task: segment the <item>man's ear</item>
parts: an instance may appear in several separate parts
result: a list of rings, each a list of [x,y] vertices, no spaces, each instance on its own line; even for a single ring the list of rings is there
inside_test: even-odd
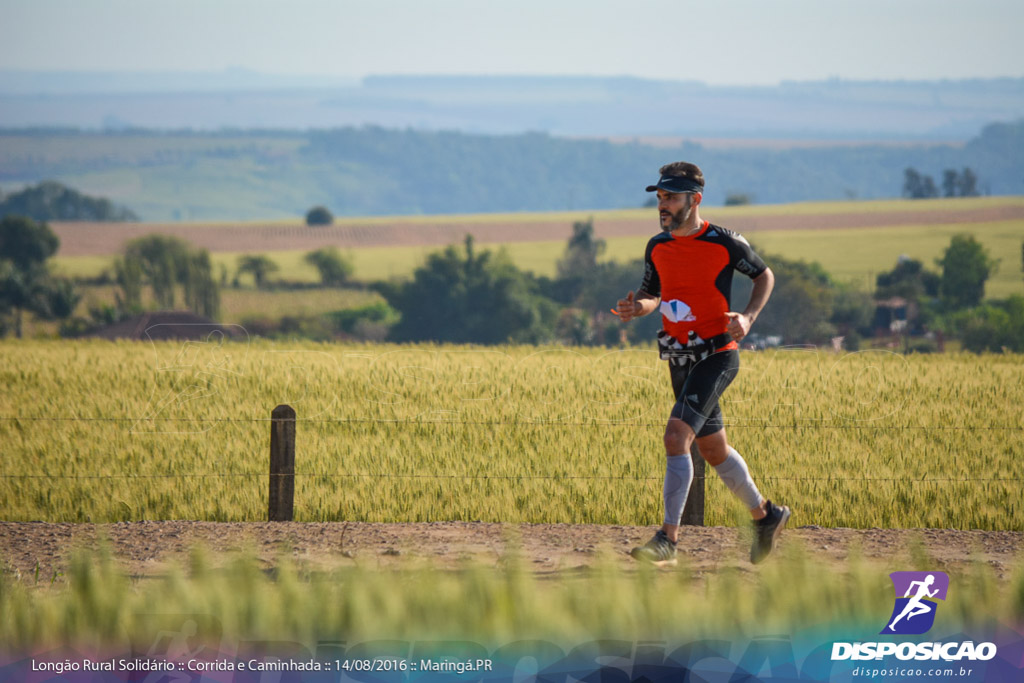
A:
[[[701,203],[702,199],[702,193],[698,192],[694,192],[692,196],[693,196],[693,206],[697,206]]]

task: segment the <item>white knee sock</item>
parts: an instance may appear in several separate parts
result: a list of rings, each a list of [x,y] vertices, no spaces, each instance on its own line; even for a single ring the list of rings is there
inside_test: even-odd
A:
[[[746,463],[739,453],[732,447],[728,447],[726,459],[714,468],[730,490],[750,509],[757,507],[763,499],[751,477]]]
[[[665,510],[664,524],[679,525],[688,494],[693,478],[693,465],[689,454],[680,455],[667,457],[667,462],[663,490]]]

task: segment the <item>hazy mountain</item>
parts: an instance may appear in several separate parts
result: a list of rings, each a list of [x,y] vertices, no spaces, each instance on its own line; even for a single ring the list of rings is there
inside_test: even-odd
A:
[[[651,197],[643,191],[661,164],[680,159],[696,160],[709,178],[704,200],[710,205],[722,204],[729,193],[749,194],[759,203],[900,196],[907,166],[940,180],[945,169],[973,168],[983,194],[1024,194],[1024,120],[1015,123],[988,125],[966,145],[814,145],[784,149],[748,148],[711,148],[691,143],[663,146],[598,139],[571,139],[540,133],[493,135],[371,127],[297,131],[167,132],[138,130],[118,132],[78,131],[0,131],[0,184],[9,189],[51,178],[89,194],[110,198],[148,220],[222,220],[299,217],[313,205],[324,205],[337,215],[495,212],[638,207]]]
[[[100,71],[83,72],[67,71],[34,71],[0,70],[0,95],[26,96],[87,94],[96,95],[121,95],[133,93],[148,93],[229,92],[243,90],[265,90],[307,88],[331,89],[357,86],[360,79],[329,76],[297,76],[259,73],[245,68],[236,67],[221,71],[201,72],[174,72],[166,71],[144,72]]]
[[[964,141],[989,122],[1024,117],[1024,78],[920,82],[867,82],[836,80],[752,87],[712,86],[693,81],[650,80],[628,77],[448,76],[371,76],[359,81],[327,77],[271,76],[238,69],[212,73],[69,73],[0,71],[0,127],[64,127],[94,129],[146,128],[212,130],[231,128],[309,129],[368,125],[506,135],[532,131],[564,136],[629,136],[740,137],[846,140],[919,140]]]

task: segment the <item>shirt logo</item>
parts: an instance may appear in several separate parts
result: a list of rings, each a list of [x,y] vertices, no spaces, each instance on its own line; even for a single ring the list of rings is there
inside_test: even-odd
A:
[[[927,632],[933,625],[938,604],[936,600],[946,600],[949,584],[948,574],[939,571],[923,572],[906,571],[890,573],[890,577],[893,583],[896,597],[893,611],[886,626],[880,633],[889,634],[917,635]]]
[[[747,261],[741,257],[734,267],[743,274],[749,275],[756,271],[755,266]]]
[[[674,323],[696,321],[696,317],[692,313],[690,308],[685,302],[678,300],[673,300],[669,301],[663,301],[660,306],[660,311],[667,320]]]
[[[645,263],[644,281],[645,283],[649,282],[654,272],[654,269],[651,263]]]

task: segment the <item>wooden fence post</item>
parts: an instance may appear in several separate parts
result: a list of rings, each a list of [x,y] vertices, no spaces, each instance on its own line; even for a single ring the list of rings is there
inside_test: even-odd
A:
[[[268,517],[269,521],[293,521],[296,418],[296,412],[291,406],[282,404],[273,409],[271,421],[269,494],[269,506]]]
[[[706,461],[700,456],[697,444],[693,443],[691,447],[691,456],[693,465],[694,477],[682,515],[681,525],[704,526],[705,498],[705,483]]]

